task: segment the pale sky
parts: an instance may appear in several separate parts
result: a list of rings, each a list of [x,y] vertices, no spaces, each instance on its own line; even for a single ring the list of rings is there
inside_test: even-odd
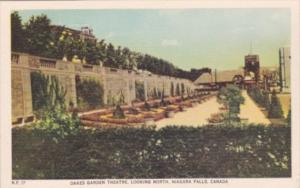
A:
[[[112,43],[115,46],[129,47],[132,50],[162,58],[171,62],[178,67],[185,69],[207,67],[221,69],[234,69],[243,66],[244,60],[244,56],[250,52],[251,42],[253,47],[253,54],[259,54],[262,66],[277,66],[279,61],[278,48],[286,46],[290,46],[290,35],[291,29],[289,9],[253,8],[251,9],[182,9],[174,10],[158,9],[150,10],[146,9],[142,10],[120,10],[116,9],[108,10],[28,10],[18,11],[24,22],[28,20],[30,16],[35,15],[46,14],[51,20],[53,24],[60,25],[64,25],[71,28],[78,29],[82,26],[88,26],[92,28],[96,37]]]

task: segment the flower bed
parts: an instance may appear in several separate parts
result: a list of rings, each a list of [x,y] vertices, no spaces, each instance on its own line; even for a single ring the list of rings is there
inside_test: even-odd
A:
[[[121,107],[125,114],[125,118],[118,119],[113,117],[113,108],[112,108],[91,114],[81,116],[82,121],[83,120],[102,123],[107,124],[113,124],[118,125],[120,124],[125,125],[138,124],[142,124],[149,120],[153,121],[157,121],[168,117],[172,117],[176,113],[180,111],[184,111],[187,107],[188,108],[194,107],[196,102],[207,100],[210,96],[203,96],[205,97],[188,99],[184,101],[179,97],[170,97],[165,99],[169,104],[165,106],[160,105],[161,100],[157,99],[158,100],[151,100],[146,102],[150,106],[147,110],[145,107],[145,102],[133,103],[133,107],[126,105]]]

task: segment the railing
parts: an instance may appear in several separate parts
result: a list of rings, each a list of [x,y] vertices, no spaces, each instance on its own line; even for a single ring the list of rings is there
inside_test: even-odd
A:
[[[118,70],[114,68],[110,68],[110,71],[113,72],[118,72]]]
[[[93,72],[91,71],[93,71],[93,67],[94,66],[90,65],[85,64],[87,65],[82,65],[83,71]]]
[[[17,64],[19,64],[19,60],[20,56],[19,54],[11,54],[11,62]]]
[[[50,68],[56,68],[56,61],[55,60],[41,59],[40,59],[39,63],[40,61],[40,65],[41,67]]]

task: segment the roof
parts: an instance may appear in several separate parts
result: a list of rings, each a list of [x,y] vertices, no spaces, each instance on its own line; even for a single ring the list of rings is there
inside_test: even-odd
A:
[[[194,81],[194,82],[198,84],[209,83],[213,82],[213,78],[211,74],[212,73],[203,73],[199,78]]]
[[[204,73],[194,82],[197,84],[204,84],[216,82],[214,81],[217,80],[217,82],[231,82],[233,79],[235,75],[244,75],[244,73],[243,69],[237,69],[235,70],[230,70],[214,71],[213,70],[211,74],[209,73]]]

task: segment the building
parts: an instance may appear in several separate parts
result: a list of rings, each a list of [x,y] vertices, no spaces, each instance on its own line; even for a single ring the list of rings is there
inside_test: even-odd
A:
[[[95,41],[96,41],[96,38],[93,34],[93,30],[90,28],[86,26],[85,27],[81,27],[81,31],[79,35],[80,35],[80,39],[84,40]]]
[[[279,78],[280,88],[281,92],[288,92],[288,94],[291,90],[291,80],[290,76],[291,61],[290,48],[288,47],[283,47],[279,49]]]
[[[259,56],[257,55],[250,55],[250,54],[245,56],[244,75],[244,77],[249,77],[247,78],[254,79],[257,83],[260,79],[260,67]]]
[[[261,67],[260,65],[259,56],[250,54],[245,56],[244,66],[241,68],[230,70],[215,70],[210,73],[206,73],[201,75],[198,79],[196,79],[194,83],[198,86],[198,89],[205,90],[216,90],[228,84],[234,84],[238,85],[242,88],[246,88],[259,87],[263,88],[266,90],[271,91],[272,89],[276,89],[279,78],[279,72],[277,66],[271,67]],[[285,78],[286,81],[289,78]]]
[[[79,39],[86,41],[96,42],[97,40],[93,33],[93,30],[91,28],[84,26],[86,27],[81,27],[81,30],[78,30],[65,27],[64,26],[52,25],[51,27],[51,31],[55,33],[60,33],[67,32],[68,35],[72,35],[74,39],[78,40]]]

